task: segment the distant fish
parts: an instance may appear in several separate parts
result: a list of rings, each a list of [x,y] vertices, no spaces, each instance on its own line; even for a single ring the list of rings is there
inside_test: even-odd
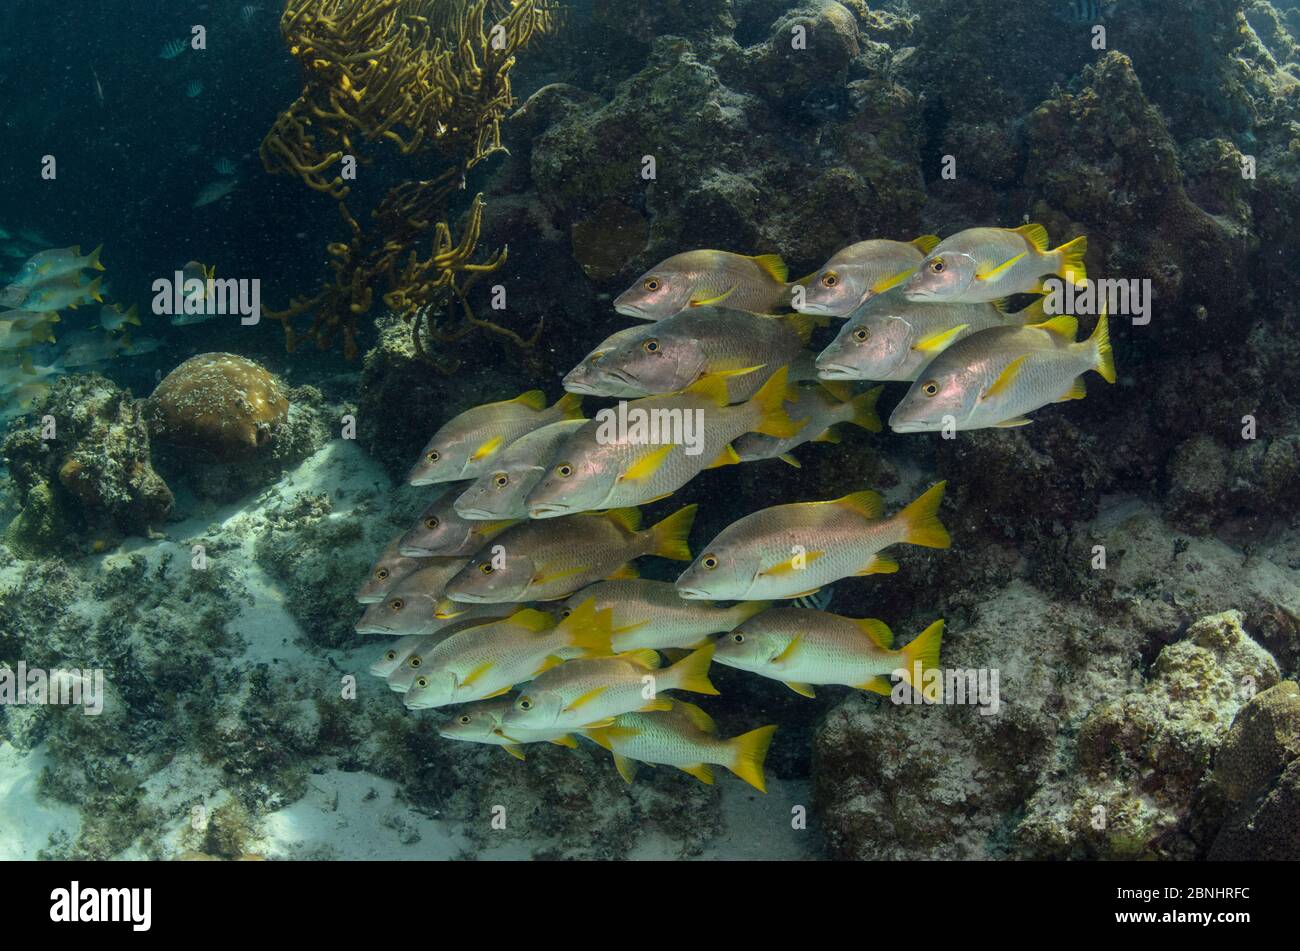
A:
[[[202,188],[193,205],[194,208],[204,207],[221,199],[228,195],[234,190],[238,183],[237,178],[215,180]]]
[[[102,290],[102,278],[97,277],[88,283],[83,284],[77,275],[70,275],[71,279],[43,284],[34,289],[28,296],[25,305],[39,311],[59,311],[70,308],[74,309],[82,304],[92,302],[103,303]]]
[[[93,85],[97,101],[101,109],[104,105],[105,99],[102,84],[95,70],[91,67],[93,81]]]
[[[159,54],[161,59],[168,60],[175,59],[185,50],[188,44],[184,39],[173,39],[164,43]]]
[[[112,332],[122,329],[126,325],[140,326],[141,322],[134,304],[125,312],[116,304],[102,306],[100,313],[100,325],[105,331]]]
[[[185,92],[188,98],[197,98],[202,92],[204,87],[202,81],[197,79],[190,79],[185,86]]]
[[[161,348],[162,344],[160,340],[150,337],[142,337],[134,340],[129,340],[120,352],[126,356],[133,357],[145,355],[156,351]]]
[[[246,25],[250,24],[257,16],[263,7],[259,5],[248,4],[241,7],[240,12],[240,19]]]
[[[66,337],[53,365],[63,370],[99,365],[107,362],[124,352],[127,343],[124,337],[109,337],[97,332],[85,331],[78,331]]]
[[[11,284],[0,291],[0,306],[8,308],[21,308],[25,301],[28,293],[28,289],[15,284]]]
[[[226,177],[234,176],[236,170],[236,164],[227,158],[218,158],[214,163],[214,170],[219,174]]]
[[[215,266],[207,267],[197,261],[190,261],[185,266],[182,272],[183,285],[182,290],[185,305],[181,311],[173,315],[170,322],[172,326],[182,326],[203,322],[217,315],[205,307],[200,306],[209,294],[209,281],[215,279]]]
[[[81,256],[80,246],[42,251],[29,258],[15,277],[12,283],[21,287],[34,288],[77,273],[84,269],[100,271],[106,270],[100,260],[102,245],[93,250],[89,256]]]

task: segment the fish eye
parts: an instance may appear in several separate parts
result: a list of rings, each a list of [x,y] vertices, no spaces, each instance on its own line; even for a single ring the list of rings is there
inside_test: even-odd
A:
[[[652,338],[643,342],[642,346],[645,351],[649,353],[657,353],[660,349],[660,345],[657,339]]]
[[[423,664],[420,655],[412,655],[408,661],[408,664],[411,669],[417,669]]]
[[[382,581],[387,579],[389,576],[389,569],[381,567],[376,570],[375,575],[377,579]]]
[[[866,328],[859,327],[853,331],[852,337],[859,342],[863,342],[867,341],[870,335]]]
[[[651,277],[645,280],[643,284],[644,289],[651,292],[656,291],[660,285],[659,279]]]
[[[702,566],[706,569],[711,570],[715,569],[718,565],[719,561],[717,557],[711,554],[706,554],[701,561]]]
[[[555,472],[561,477],[566,478],[572,475],[573,471],[571,464],[563,463],[556,467]]]
[[[498,473],[494,479],[494,485],[498,488],[505,488],[509,483],[509,477],[504,473]]]
[[[431,450],[426,454],[426,458],[430,463],[437,462],[440,458],[440,452],[437,450]]]
[[[396,659],[397,655],[396,651],[392,650],[388,650],[384,656],[386,660],[391,662],[392,660]]]
[[[561,612],[561,619],[569,617],[573,611],[566,609]]]
[[[732,638],[733,642],[738,644],[743,643],[745,639],[742,633],[737,632],[732,634]]]
[[[389,608],[393,611],[401,611],[404,606],[404,600],[400,598],[395,598],[389,601]]]
[[[933,273],[937,274],[942,273],[945,269],[945,263],[941,258],[937,258],[929,263],[929,270]]]
[[[430,516],[424,520],[424,525],[426,528],[431,530],[437,528],[439,524],[439,519],[435,516]]]
[[[833,271],[828,271],[821,277],[821,283],[828,288],[834,288],[839,282],[839,278],[837,273]]]
[[[423,689],[428,687],[429,683],[427,677],[420,677],[415,681],[415,685],[419,688]]]
[[[518,702],[518,707],[522,710],[528,710],[532,708],[532,701],[526,697],[522,697]]]
[[[468,725],[471,721],[471,717],[468,715],[463,715],[458,718],[458,722],[463,725]]]
[[[493,565],[489,562],[485,562],[478,567],[480,571],[485,574],[489,574],[493,572]]]
[[[939,391],[939,384],[934,380],[928,380],[922,385],[921,390],[926,396],[934,397]]]

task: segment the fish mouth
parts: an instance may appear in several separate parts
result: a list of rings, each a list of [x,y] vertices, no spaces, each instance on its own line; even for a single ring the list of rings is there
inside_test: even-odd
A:
[[[356,598],[357,603],[362,604],[371,604],[378,603],[384,600],[385,595],[367,595],[363,596],[359,595]]]
[[[467,520],[494,520],[500,518],[500,516],[485,509],[481,508],[467,508],[463,510],[457,509],[457,514]]]
[[[478,604],[494,603],[488,596],[472,592],[458,592],[454,594],[444,591],[444,595],[451,600],[459,603]],[[464,612],[447,616],[453,618]]]
[[[650,319],[645,316],[645,311],[636,304],[620,303],[616,300],[613,305],[615,311],[622,315],[642,319]]]
[[[435,553],[434,549],[426,547],[406,546],[399,546],[398,553],[404,557],[432,557]]]
[[[796,309],[799,313],[822,316],[836,316],[835,309],[830,305],[822,303],[805,301],[802,307]]]
[[[902,434],[905,433],[913,433],[933,431],[940,427],[936,424],[931,424],[924,421],[902,420],[890,420],[889,425],[892,431]]]
[[[679,587],[677,589],[678,594],[681,598],[691,600],[706,600],[710,599],[709,593],[703,589],[691,587]]]
[[[392,628],[382,625],[363,625],[359,623],[354,627],[354,631],[359,634],[369,634],[392,635],[397,633]]]
[[[826,379],[834,379],[853,380],[860,379],[856,374],[856,370],[848,365],[839,363],[825,363],[817,362],[816,366],[818,377]]]
[[[530,519],[542,519],[556,517],[567,514],[573,510],[569,507],[554,503],[539,503],[539,504],[528,507],[528,514]]]
[[[602,394],[598,393],[594,384],[579,381],[571,380],[566,377],[562,382],[563,388],[567,392],[584,395],[592,395],[597,396]]]

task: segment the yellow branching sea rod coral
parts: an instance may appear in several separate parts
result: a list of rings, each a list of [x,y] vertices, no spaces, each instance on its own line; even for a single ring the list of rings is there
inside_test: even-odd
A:
[[[376,295],[410,324],[416,353],[428,358],[425,334],[432,340],[456,339],[479,327],[499,333],[526,347],[537,339],[541,326],[530,340],[473,315],[465,294],[481,274],[495,270],[506,260],[504,249],[475,262],[483,207],[482,196],[475,196],[458,240],[449,223],[451,198],[463,187],[468,170],[502,148],[499,126],[513,104],[509,75],[521,47],[554,24],[545,0],[289,0],[279,25],[286,44],[303,69],[305,87],[297,100],[279,117],[260,148],[267,171],[295,175],[314,190],[336,199],[349,236],[327,246],[331,277],[317,295],[295,298],[286,310],[267,315],[282,322],[290,350],[296,341],[293,319],[310,313],[313,321],[307,336],[324,350],[340,337],[346,356],[355,356],[357,323],[374,305]],[[366,230],[345,204],[351,191],[345,171],[351,162],[370,166],[385,143],[402,155],[428,161],[436,175],[395,185],[369,214],[374,225]],[[433,242],[427,257],[422,257],[416,243],[428,234]],[[445,309],[452,315],[442,322],[435,316]]]

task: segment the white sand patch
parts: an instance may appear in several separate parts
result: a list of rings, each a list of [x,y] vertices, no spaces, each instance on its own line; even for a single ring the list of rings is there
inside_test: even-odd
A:
[[[37,858],[37,853],[48,845],[52,835],[61,834],[74,840],[79,831],[81,821],[78,809],[38,796],[37,782],[47,760],[43,745],[27,753],[21,752],[7,742],[0,741],[0,861],[29,860]]]

